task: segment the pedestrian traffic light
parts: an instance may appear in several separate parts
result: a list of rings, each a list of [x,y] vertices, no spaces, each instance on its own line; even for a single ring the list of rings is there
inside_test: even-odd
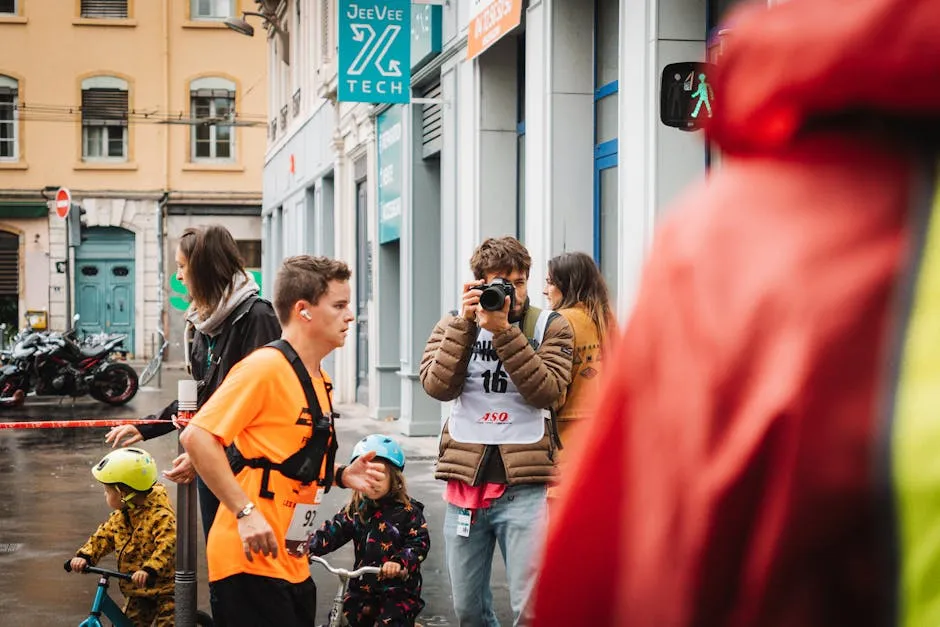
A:
[[[70,247],[78,247],[88,238],[84,231],[87,229],[87,224],[84,218],[87,212],[82,206],[72,202],[67,219],[67,225]]]
[[[712,64],[697,62],[681,62],[667,65],[663,71],[661,80],[660,103],[661,121],[667,126],[687,131],[700,130],[713,114],[714,93],[709,80],[714,68]]]

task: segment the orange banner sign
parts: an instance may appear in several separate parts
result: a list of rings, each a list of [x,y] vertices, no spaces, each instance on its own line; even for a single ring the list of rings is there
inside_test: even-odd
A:
[[[511,30],[520,25],[522,6],[522,0],[472,0],[468,40],[468,59],[474,58],[485,50]]]

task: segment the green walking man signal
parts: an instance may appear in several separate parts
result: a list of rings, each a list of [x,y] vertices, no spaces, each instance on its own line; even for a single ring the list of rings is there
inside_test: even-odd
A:
[[[667,126],[686,131],[693,131],[701,129],[707,120],[713,116],[713,104],[716,96],[708,79],[714,68],[712,64],[697,62],[681,62],[667,65],[662,72],[660,96],[660,115],[662,123]]]
[[[691,115],[692,118],[698,118],[703,103],[707,109],[708,117],[712,117],[712,111],[710,101],[713,95],[710,85],[706,82],[706,76],[703,72],[698,75],[699,83],[697,88],[691,97],[696,100],[696,105],[694,110]]]

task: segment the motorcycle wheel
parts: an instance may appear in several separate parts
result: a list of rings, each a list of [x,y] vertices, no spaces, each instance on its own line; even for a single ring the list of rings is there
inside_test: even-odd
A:
[[[126,404],[136,395],[139,386],[137,373],[132,367],[124,363],[111,363],[96,375],[89,392],[92,397],[107,404],[116,406]]]
[[[23,388],[23,382],[19,377],[13,376],[0,381],[0,407],[19,407],[24,403],[26,396],[26,392]]]

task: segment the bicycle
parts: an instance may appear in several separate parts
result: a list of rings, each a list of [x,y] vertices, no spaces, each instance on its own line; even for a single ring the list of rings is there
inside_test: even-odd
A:
[[[130,621],[118,605],[108,594],[109,582],[110,577],[129,581],[133,579],[130,574],[89,565],[84,568],[83,573],[91,573],[100,575],[98,582],[97,591],[88,617],[80,623],[78,627],[104,627],[101,618],[102,614],[109,619],[114,627],[136,627],[134,623]],[[204,627],[212,627],[213,623],[210,616],[201,611],[197,612],[196,625]],[[72,572],[71,560],[65,562],[64,569],[68,572]],[[152,585],[152,578],[148,578],[148,586]]]
[[[382,570],[377,567],[365,566],[352,571],[342,568],[333,568],[324,558],[317,556],[309,556],[310,561],[318,563],[331,573],[338,576],[340,580],[340,585],[336,594],[334,597],[327,627],[348,627],[348,622],[343,614],[344,604],[344,598],[348,588],[349,580],[358,578],[367,574],[371,574],[378,575]]]
[[[157,331],[162,341],[161,345],[152,357],[148,364],[139,376],[139,385],[144,387],[156,375],[162,366],[163,356],[168,346],[168,341],[162,331],[158,329]]]

